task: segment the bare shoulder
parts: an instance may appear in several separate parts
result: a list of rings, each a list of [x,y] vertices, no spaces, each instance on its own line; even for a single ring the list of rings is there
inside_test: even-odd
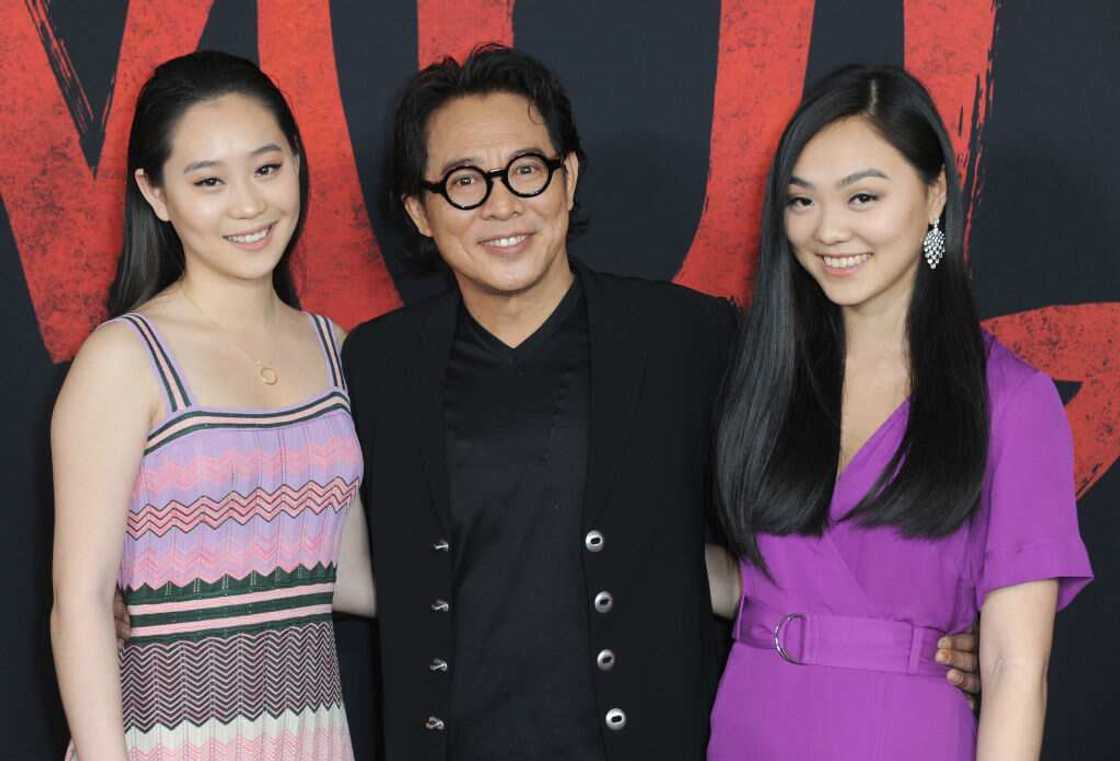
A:
[[[117,320],[105,323],[94,330],[86,340],[72,362],[55,407],[55,420],[78,408],[85,414],[95,414],[95,407],[112,407],[118,410],[131,410],[148,418],[154,418],[159,410],[159,396],[146,348],[136,331],[124,321]]]

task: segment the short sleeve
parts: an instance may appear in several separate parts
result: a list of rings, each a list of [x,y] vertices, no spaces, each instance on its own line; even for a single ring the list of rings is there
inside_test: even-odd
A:
[[[994,412],[989,459],[986,512],[988,523],[981,568],[976,586],[976,604],[979,609],[988,593],[995,589],[1038,580],[1055,579],[1059,582],[1058,609],[1066,606],[1093,577],[1088,556],[1079,532],[1073,473],[1073,452],[1072,437],[1065,411],[1052,380],[1037,371],[1013,389]]]

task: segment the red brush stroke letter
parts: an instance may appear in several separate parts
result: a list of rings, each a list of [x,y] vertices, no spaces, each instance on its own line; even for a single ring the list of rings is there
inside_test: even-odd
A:
[[[475,45],[488,42],[497,42],[509,45],[513,44],[513,13],[515,0],[417,0],[418,62],[421,68],[449,56],[461,61]]]
[[[690,250],[674,281],[711,294],[731,296],[744,303],[753,267],[765,180],[782,127],[798,103],[802,90],[809,48],[814,0],[723,0],[710,146],[708,181],[703,213]]]
[[[1075,476],[1078,496],[1082,496],[1104,475],[1120,456],[1120,311],[1120,303],[1097,303],[1068,306],[1053,306],[987,320],[984,326],[1021,357],[1056,379],[1081,382],[1081,386],[1066,408],[1074,435],[1076,454]]]
[[[907,69],[922,81],[930,92],[950,133],[962,182],[967,183],[965,238],[967,247],[973,213],[982,188],[981,173],[982,144],[980,137],[992,99],[991,60],[996,17],[996,3],[987,0],[905,0],[905,64]]]
[[[120,247],[127,135],[137,92],[156,64],[196,48],[213,0],[133,0],[129,3],[98,174],[95,178],[84,157],[76,129],[35,26],[47,19],[31,15],[42,6],[11,2],[0,5],[0,188],[46,349],[55,362],[71,358],[92,328],[105,316],[104,302]]]
[[[293,273],[304,308],[328,314],[346,328],[397,307],[401,302],[376,243],[365,205],[339,88],[328,0],[272,0],[258,5],[260,67],[272,76],[289,97],[301,130],[312,178],[307,220],[304,235],[292,259]]]

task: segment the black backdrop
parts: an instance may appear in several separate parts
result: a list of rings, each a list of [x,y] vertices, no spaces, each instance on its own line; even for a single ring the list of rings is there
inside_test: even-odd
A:
[[[79,3],[5,0],[0,7],[0,322],[5,348],[0,394],[9,409],[1,451],[8,487],[1,540],[7,571],[1,656],[5,759],[50,759],[60,755],[66,734],[49,659],[51,489],[47,425],[51,406],[72,351],[101,316],[100,303],[119,241],[124,135],[136,89],[155,61],[197,47],[215,47],[259,60],[290,94],[307,139],[315,196],[297,271],[304,302],[348,325],[441,287],[440,281],[410,272],[398,256],[400,236],[380,206],[379,172],[392,93],[419,64],[490,38],[513,42],[555,66],[569,86],[590,158],[580,191],[592,225],[574,252],[603,269],[679,281],[712,292],[745,295],[764,161],[804,82],[852,60],[904,63],[926,80],[956,136],[972,202],[970,244],[983,314],[999,337],[1058,379],[1076,435],[1081,526],[1098,578],[1059,619],[1051,671],[1051,698],[1044,757],[1052,760],[1117,758],[1120,609],[1120,469],[1110,468],[1120,453],[1120,203],[1120,87],[1120,5],[1110,0],[1058,3],[1041,0],[653,0],[563,2],[498,0],[102,0]],[[375,625],[343,620],[338,627],[349,711],[360,758],[368,758],[375,739]]]

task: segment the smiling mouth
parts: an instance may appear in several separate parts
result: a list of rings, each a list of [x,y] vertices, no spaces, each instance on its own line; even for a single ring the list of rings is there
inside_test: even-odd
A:
[[[255,231],[241,234],[223,236],[225,239],[237,244],[252,244],[262,241],[271,231],[275,223],[271,223]]]
[[[519,245],[529,238],[529,234],[519,234],[509,236],[487,239],[480,241],[481,244],[489,247],[500,248],[512,248]]]
[[[827,268],[837,270],[841,270],[852,269],[862,264],[870,259],[872,255],[869,253],[838,256],[818,254]]]

